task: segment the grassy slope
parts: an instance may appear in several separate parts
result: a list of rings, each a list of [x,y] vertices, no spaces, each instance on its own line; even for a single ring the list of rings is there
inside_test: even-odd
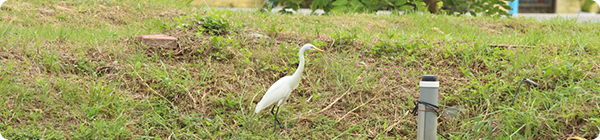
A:
[[[280,77],[293,72],[297,64],[297,52],[300,45],[311,42],[329,52],[325,54],[310,51],[302,83],[282,109],[280,117],[287,128],[279,131],[277,138],[289,139],[356,138],[387,138],[414,139],[416,131],[416,117],[408,114],[418,94],[417,82],[422,74],[440,75],[442,97],[440,101],[444,106],[462,105],[468,110],[455,121],[443,118],[438,130],[454,139],[485,138],[493,125],[503,114],[507,114],[504,123],[492,137],[496,139],[563,139],[573,136],[591,137],[599,134],[600,82],[599,69],[600,23],[578,23],[568,20],[537,21],[530,19],[493,19],[482,17],[455,17],[428,15],[377,16],[368,14],[340,14],[332,16],[311,16],[209,11],[186,6],[182,2],[159,1],[130,1],[120,2],[109,0],[93,2],[71,0],[63,2],[32,0],[28,1],[9,1],[3,4],[0,16],[0,126],[3,136],[9,138],[80,139],[103,138],[129,139],[150,138],[185,139],[209,138],[226,139],[249,138],[253,139],[272,138],[272,116],[265,111],[258,115],[253,114],[254,107],[268,87]],[[233,32],[221,38],[204,35],[197,37],[192,30],[160,29],[160,25],[168,22],[179,23],[171,18],[195,14],[201,16],[209,14],[224,16],[238,32]],[[132,43],[131,35],[162,33],[178,36],[183,47],[173,50],[154,49]],[[538,88],[524,85],[514,107],[508,107],[520,78],[531,78],[543,85]],[[515,48],[487,47],[491,44],[506,44],[538,46],[534,48]],[[259,33],[272,36],[266,39],[247,38],[247,33]],[[210,40],[218,42],[210,45]],[[330,103],[339,98],[335,104]]]

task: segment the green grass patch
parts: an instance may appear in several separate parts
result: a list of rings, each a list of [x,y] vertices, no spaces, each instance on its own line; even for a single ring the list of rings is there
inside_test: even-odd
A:
[[[188,1],[79,1],[34,1],[5,1],[0,15],[0,131],[7,139],[266,139],[414,139],[416,135],[416,117],[409,114],[418,95],[418,82],[421,75],[430,74],[438,75],[441,83],[440,92],[442,109],[459,104],[467,109],[455,119],[441,117],[438,131],[453,139],[489,138],[494,139],[565,139],[572,136],[595,138],[600,132],[600,103],[600,62],[600,23],[579,23],[573,20],[557,19],[538,21],[534,19],[455,16],[423,14],[387,15],[331,13],[325,16],[284,14],[257,12],[239,12],[191,7]],[[280,120],[286,128],[272,134],[273,120],[268,110],[254,115],[254,108],[268,87],[281,77],[292,74],[297,69],[299,46],[311,42],[328,53],[306,53],[307,62],[302,82],[285,105],[281,107]],[[143,34],[164,34],[177,37],[179,46],[175,48],[155,48],[135,43],[131,36]],[[521,78],[528,78],[540,83],[540,87],[523,85],[513,107],[509,106]],[[506,119],[490,137],[489,131],[498,124],[505,114]]]

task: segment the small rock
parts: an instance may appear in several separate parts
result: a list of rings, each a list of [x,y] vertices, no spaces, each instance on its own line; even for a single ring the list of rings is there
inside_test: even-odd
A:
[[[360,65],[365,65],[367,64],[363,61],[359,62]]]
[[[262,37],[266,38],[270,38],[268,36],[256,33],[253,33],[248,35],[249,37],[258,38],[264,38]]]
[[[175,37],[164,35],[138,35],[140,36],[135,36],[135,40],[136,39],[138,43],[140,43],[144,45],[147,45],[151,47],[172,48],[176,48],[177,46],[177,40],[179,40]]]

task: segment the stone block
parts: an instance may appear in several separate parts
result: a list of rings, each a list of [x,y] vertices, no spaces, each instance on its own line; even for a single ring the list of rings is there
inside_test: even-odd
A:
[[[179,40],[175,37],[164,35],[139,35],[134,37],[138,43],[152,47],[167,48],[176,48],[177,46],[177,40]]]

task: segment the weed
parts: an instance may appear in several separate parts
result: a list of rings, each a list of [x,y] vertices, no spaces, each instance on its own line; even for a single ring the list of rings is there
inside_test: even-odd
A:
[[[209,16],[201,18],[199,21],[196,22],[201,26],[198,26],[198,28],[199,32],[208,33],[212,35],[223,35],[228,33],[230,28],[229,25],[228,21],[223,19],[215,19],[210,16]]]
[[[334,33],[330,36],[334,39],[333,42],[333,46],[336,47],[340,47],[342,48],[346,46],[352,45],[357,38],[357,35],[354,33],[343,31],[341,31],[339,32]]]
[[[266,30],[269,36],[276,37],[277,37],[277,33],[281,32],[284,29],[280,27],[275,24],[273,24],[266,29]]]

